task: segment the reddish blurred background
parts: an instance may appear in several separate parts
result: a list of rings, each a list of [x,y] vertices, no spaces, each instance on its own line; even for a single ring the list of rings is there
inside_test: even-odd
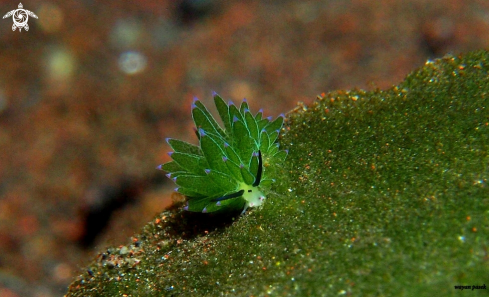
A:
[[[227,99],[240,100],[245,96],[254,110],[264,108],[266,114],[275,116],[291,109],[300,101],[310,103],[318,94],[336,89],[361,88],[365,89],[388,88],[429,59],[488,47],[489,39],[489,2],[485,0],[449,1],[416,0],[288,1],[183,0],[173,1],[46,1],[32,0],[21,3],[40,18],[28,18],[29,31],[12,31],[12,18],[1,19],[0,25],[0,296],[62,296],[71,280],[105,246],[125,244],[130,236],[171,203],[170,198],[173,186],[154,166],[168,161],[166,137],[174,137],[194,142],[189,104],[195,95],[208,104],[212,103],[211,91],[216,91]],[[18,8],[17,1],[1,1],[0,15]]]

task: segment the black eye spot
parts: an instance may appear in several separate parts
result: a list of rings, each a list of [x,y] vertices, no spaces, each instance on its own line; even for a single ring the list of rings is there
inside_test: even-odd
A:
[[[249,193],[253,192],[251,191],[253,190],[248,190]]]

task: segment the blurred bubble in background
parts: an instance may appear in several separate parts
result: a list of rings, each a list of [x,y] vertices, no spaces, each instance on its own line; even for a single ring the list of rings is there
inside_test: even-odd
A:
[[[147,64],[147,60],[145,56],[142,54],[138,52],[133,51],[129,51],[121,54],[119,58],[119,68],[125,73],[129,75],[137,74],[145,70]]]

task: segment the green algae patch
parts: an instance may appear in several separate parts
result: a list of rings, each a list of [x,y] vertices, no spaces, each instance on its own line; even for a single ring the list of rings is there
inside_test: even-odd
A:
[[[489,273],[489,109],[489,53],[484,50],[459,57],[450,56],[431,62],[411,74],[397,86],[385,91],[338,91],[327,94],[309,106],[301,106],[288,114],[280,141],[281,147],[289,150],[289,155],[280,172],[276,172],[276,182],[263,206],[242,216],[197,214],[190,214],[177,208],[161,213],[136,236],[130,245],[109,249],[98,257],[71,285],[67,296],[209,296],[229,295],[240,296],[309,296],[364,295],[406,296],[453,295],[458,293],[457,285],[487,286]],[[475,289],[470,294],[487,294],[487,290]]]

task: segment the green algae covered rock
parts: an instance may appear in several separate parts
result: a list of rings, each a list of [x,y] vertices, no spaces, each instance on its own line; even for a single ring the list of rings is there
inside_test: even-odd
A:
[[[100,255],[71,285],[67,296],[263,296],[334,296],[338,295],[445,296],[459,293],[458,285],[489,285],[489,96],[489,53],[484,50],[459,57],[450,56],[431,62],[411,74],[397,86],[385,91],[340,91],[327,94],[308,107],[302,106],[288,114],[280,142],[281,147],[289,150],[289,155],[281,172],[275,172],[277,181],[262,208],[255,209],[243,216],[234,215],[223,216],[182,212],[178,207],[162,213],[144,227],[128,246],[113,248]],[[473,289],[470,296],[488,294],[487,289]]]

